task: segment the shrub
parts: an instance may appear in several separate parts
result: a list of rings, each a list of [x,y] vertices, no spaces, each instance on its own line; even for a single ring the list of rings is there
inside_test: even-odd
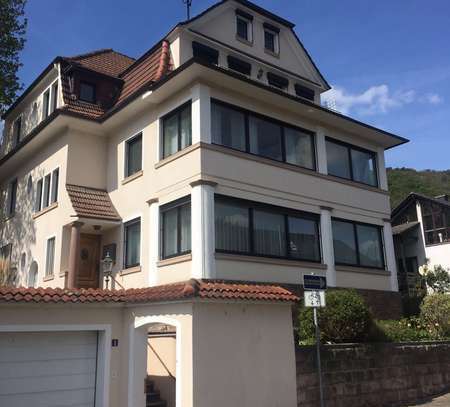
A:
[[[341,343],[350,342],[361,342],[367,340],[372,327],[372,318],[369,310],[362,297],[354,290],[331,290],[326,292],[326,307],[322,308],[318,311],[319,325],[321,329],[321,342]],[[298,333],[301,344],[309,344],[314,342],[314,334],[313,313],[312,309],[301,307],[299,314]]]
[[[425,324],[427,324],[427,329],[435,339],[443,339],[450,338],[450,295],[446,294],[433,294],[425,297],[421,306],[421,317]]]
[[[425,265],[420,267],[419,272],[425,282],[426,286],[434,293],[445,293],[450,292],[450,272],[440,265],[434,265],[433,269],[428,263]]]
[[[404,318],[400,320],[380,320],[375,322],[375,328],[372,332],[371,336],[371,340],[378,342],[404,342],[423,341],[432,340],[433,338],[423,321],[417,317],[412,317],[408,318]]]

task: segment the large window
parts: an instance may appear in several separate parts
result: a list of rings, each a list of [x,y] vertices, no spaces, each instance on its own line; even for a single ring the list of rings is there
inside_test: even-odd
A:
[[[190,198],[186,197],[161,207],[161,228],[162,232],[161,241],[162,243],[161,258],[165,259],[189,253],[191,250],[191,209]]]
[[[139,134],[128,140],[127,139],[126,146],[125,171],[125,176],[128,177],[142,170],[142,133]]]
[[[46,277],[50,277],[54,275],[54,271],[55,249],[55,238],[53,237],[47,240],[46,255],[46,260],[45,275]]]
[[[378,186],[376,159],[376,153],[356,147],[327,138],[326,142],[327,158],[328,174],[366,184],[373,186]]]
[[[163,154],[163,158],[167,157],[183,149],[192,144],[191,106],[191,102],[188,103],[180,107],[162,118],[162,122]]]
[[[124,224],[124,269],[139,266],[140,262],[140,250],[141,228],[141,220],[139,217]]]
[[[333,219],[332,223],[334,247],[335,263],[339,265],[348,265],[384,269],[384,256],[382,238],[382,228],[379,226],[353,222],[345,220]]]
[[[425,243],[428,245],[447,243],[450,241],[450,206],[446,204],[442,204],[426,201],[421,201],[421,208],[423,220],[423,228],[425,236]]]
[[[281,122],[214,100],[212,102],[211,127],[213,143],[279,161],[314,170],[315,162],[314,133]]]
[[[277,207],[221,196],[215,196],[215,223],[216,251],[221,252],[260,256],[321,262],[319,230],[319,215],[305,213]]]
[[[8,192],[8,201],[7,214],[8,216],[12,216],[14,215],[16,211],[17,194],[17,190],[18,182],[16,178],[9,183]]]

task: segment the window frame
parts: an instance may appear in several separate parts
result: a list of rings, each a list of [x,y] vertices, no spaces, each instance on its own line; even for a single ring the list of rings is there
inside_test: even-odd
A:
[[[261,157],[272,161],[285,164],[315,172],[317,172],[317,157],[316,134],[315,132],[295,125],[272,118],[223,101],[211,97],[211,105],[215,103],[244,114],[245,132],[245,150],[241,150],[211,141],[212,145],[217,145],[257,157]],[[273,123],[281,128],[281,144],[282,160],[278,160],[265,156],[254,153],[250,151],[250,135],[249,122],[250,116]],[[287,156],[286,151],[286,141],[285,128],[289,128],[307,134],[311,137],[313,167],[312,168],[288,162],[286,159]]]
[[[58,105],[58,100],[59,86],[58,81],[56,81],[51,85],[50,90],[51,88],[51,103],[50,114],[54,112],[57,109]]]
[[[268,23],[263,23],[264,41],[264,50],[269,53],[278,56],[280,53],[280,40],[279,36],[280,34],[280,30],[279,28]],[[266,38],[266,33],[273,35],[274,50],[273,48],[273,50],[267,47]]]
[[[373,224],[357,221],[336,217],[332,217],[332,222],[335,221],[351,224],[353,228],[353,236],[355,240],[356,256],[357,260],[357,264],[341,262],[335,261],[335,265],[340,266],[346,266],[362,268],[378,270],[386,270],[387,263],[386,258],[385,245],[383,233],[383,226],[379,225]],[[382,255],[382,265],[381,267],[362,265],[360,260],[359,243],[357,229],[357,225],[376,228],[378,231],[378,237]],[[334,252],[334,233],[333,235],[333,254]],[[332,232],[333,234],[333,227]]]
[[[52,236],[46,239],[46,250],[45,263],[44,278],[49,278],[54,277],[55,273],[54,268],[55,268],[56,242],[56,236]],[[52,259],[51,271],[49,274],[49,245],[50,241],[53,241],[53,245],[52,250],[53,248]]]
[[[181,250],[181,219],[180,212],[183,207],[189,205],[190,211],[192,211],[191,195],[186,196],[178,199],[161,206],[160,208],[160,231],[159,235],[160,243],[160,252],[159,256],[160,260],[165,260],[189,254],[192,252],[192,237],[191,240],[191,248],[188,250]],[[165,255],[165,241],[164,237],[165,227],[165,219],[164,214],[169,211],[177,208],[177,237],[176,235],[177,243],[177,249],[176,253],[166,256]],[[192,214],[191,219],[190,232],[192,236]]]
[[[253,16],[239,9],[235,9],[235,35],[236,39],[245,43],[249,45],[253,45]],[[238,20],[240,20],[246,23],[247,27],[247,38],[242,37],[239,33],[238,28]]]
[[[13,148],[17,147],[20,143],[22,134],[22,115],[20,114],[13,122],[12,130],[13,136]],[[16,130],[18,127],[18,131]]]
[[[321,264],[323,261],[322,236],[320,224],[320,214],[309,212],[258,202],[220,194],[215,194],[214,199],[214,203],[219,201],[224,202],[228,202],[237,206],[246,207],[248,210],[248,235],[249,251],[245,251],[227,250],[214,248],[216,253],[239,255],[286,260],[301,262],[307,262]],[[255,210],[258,211],[269,212],[274,214],[283,216],[284,220],[284,232],[285,238],[286,256],[267,255],[256,252],[255,245],[254,214]],[[296,218],[310,220],[315,222],[316,234],[318,238],[317,245],[319,259],[315,260],[307,259],[291,255],[289,240],[290,231],[289,226],[289,218]],[[215,228],[214,233],[216,232]]]
[[[96,84],[92,82],[81,80],[80,79],[79,86],[78,99],[82,101],[87,103],[96,104],[97,96]],[[81,89],[83,85],[86,85],[92,87],[93,91],[93,100],[91,100],[83,99],[81,96]]]
[[[59,167],[55,169],[54,169],[51,174],[51,180],[50,197],[50,201],[49,205],[51,205],[57,202],[58,202],[59,184]]]
[[[340,176],[329,173],[327,164],[327,175],[341,179],[347,180],[374,188],[380,188],[379,180],[378,161],[378,153],[374,151],[361,147],[339,140],[326,136],[324,141],[332,143],[345,147],[347,150],[347,155],[349,162],[350,178]],[[351,152],[353,150],[361,152],[371,155],[374,165],[375,185],[365,182],[354,179],[354,175],[353,162]],[[327,161],[328,159],[328,151],[327,153]]]
[[[60,168],[58,167],[36,180],[36,194],[34,197],[34,213],[38,213],[58,202],[59,189],[60,173]],[[45,190],[46,180],[49,179],[48,198]]]
[[[43,96],[42,115],[42,120],[44,120],[48,117],[50,113],[51,99],[51,86],[44,91]]]
[[[161,158],[162,160],[172,156],[177,153],[192,145],[192,122],[193,124],[192,115],[192,101],[190,98],[189,100],[167,113],[159,118],[161,137],[160,136],[161,144]],[[177,150],[173,153],[166,156],[165,147],[165,130],[164,125],[165,121],[173,115],[177,115],[178,134],[177,135]],[[185,147],[181,147],[182,138],[181,135],[181,112],[188,107],[190,111],[191,123],[191,130],[190,128],[191,138],[190,143]]]
[[[142,227],[141,216],[132,219],[128,221],[123,223],[123,269],[129,269],[135,267],[139,267],[141,264],[141,260],[142,252],[141,248],[142,240]],[[127,237],[128,227],[138,225],[139,225],[139,260],[137,263],[129,264],[127,262],[128,253],[127,244],[128,240]]]
[[[8,183],[8,187],[7,208],[7,217],[13,217],[16,212],[17,198],[18,180],[19,179],[15,178]]]
[[[129,138],[125,141],[125,149],[124,170],[124,178],[127,178],[142,171],[143,167],[143,132],[141,131]],[[129,162],[129,151],[130,144],[134,143],[140,139],[141,145],[141,162],[140,169],[132,173],[130,173]]]

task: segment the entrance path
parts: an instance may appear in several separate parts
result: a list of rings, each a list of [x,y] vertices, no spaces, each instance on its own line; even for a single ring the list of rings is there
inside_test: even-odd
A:
[[[442,396],[441,396],[433,398],[432,400],[417,404],[405,406],[406,407],[450,407],[450,393],[447,394]]]

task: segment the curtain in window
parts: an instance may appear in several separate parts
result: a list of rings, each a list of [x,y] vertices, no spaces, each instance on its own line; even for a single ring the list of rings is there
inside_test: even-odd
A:
[[[372,155],[362,151],[352,149],[351,152],[353,175],[353,180],[376,186],[377,183],[376,178],[375,169],[375,165],[374,160]]]
[[[231,203],[217,201],[215,207],[215,219],[216,241],[216,249],[221,250],[235,252],[249,252],[249,211],[247,207],[236,205]]]
[[[289,239],[288,243],[289,247],[290,256],[296,258],[305,260],[320,261],[320,254],[318,230],[316,221],[312,220],[293,217],[288,217]]]
[[[282,159],[281,134],[281,126],[271,122],[252,116],[249,116],[249,123],[250,152],[265,157],[281,161]]]
[[[286,244],[285,223],[285,219],[283,215],[276,214],[258,210],[254,210],[254,247],[256,253],[271,256],[286,256]]]
[[[163,258],[169,257],[174,255],[177,253],[178,249],[177,231],[178,225],[178,217],[177,208],[174,208],[163,213],[163,243],[164,247],[163,254]]]
[[[178,118],[176,114],[164,120],[164,157],[171,155],[178,151]]]
[[[128,148],[127,155],[127,176],[133,175],[142,169],[142,135],[140,135],[127,142],[127,150]]]
[[[241,112],[216,103],[212,103],[212,137],[213,143],[233,148],[238,150],[245,151],[246,147],[245,132],[245,115]]]
[[[336,263],[349,264],[358,264],[357,259],[356,244],[353,224],[345,222],[334,220],[332,222],[333,238],[335,259]]]
[[[298,130],[292,128],[286,127],[284,131],[285,132],[286,154],[286,162],[304,167],[310,169],[314,169],[314,155],[313,140],[311,135],[303,133]]]
[[[365,225],[361,225],[357,224],[356,227],[358,239],[358,246],[360,257],[360,264],[363,266],[376,267],[380,268],[383,267],[383,253],[381,244],[380,231],[378,227],[376,227]]]
[[[53,275],[54,271],[54,266],[55,238],[52,238],[47,240],[47,250],[46,265],[45,276],[49,276]]]
[[[351,179],[351,174],[350,165],[348,153],[348,148],[339,144],[328,141],[326,143],[327,163],[328,173],[332,175],[344,178]]]

